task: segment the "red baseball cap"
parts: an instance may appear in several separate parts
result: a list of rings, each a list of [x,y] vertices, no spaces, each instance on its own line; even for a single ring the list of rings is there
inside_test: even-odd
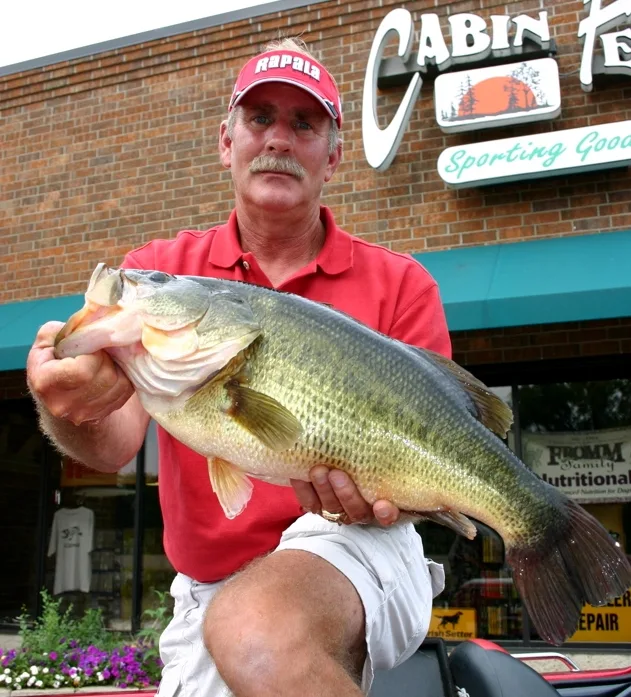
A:
[[[318,100],[341,129],[342,122],[342,112],[340,95],[333,78],[323,65],[305,54],[289,50],[273,50],[254,57],[247,62],[240,72],[231,97],[229,111],[233,109],[248,91],[257,85],[269,82],[282,82],[294,85],[305,90]]]

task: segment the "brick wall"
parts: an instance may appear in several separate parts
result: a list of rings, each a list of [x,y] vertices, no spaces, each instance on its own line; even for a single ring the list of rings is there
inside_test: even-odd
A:
[[[458,332],[452,335],[454,360],[461,365],[475,366],[479,365],[537,361],[549,359],[570,359],[631,353],[631,318],[620,318],[587,322],[565,323]]]
[[[365,162],[361,140],[361,106],[364,72],[374,32],[386,12],[402,3],[331,0],[305,8],[232,23],[0,78],[0,303],[83,291],[96,262],[117,263],[128,250],[156,236],[171,236],[181,228],[206,228],[225,219],[233,203],[229,174],[220,168],[217,152],[217,133],[237,71],[245,59],[280,32],[301,35],[340,81],[345,107],[345,158],[325,197],[344,228],[367,239],[406,252],[631,228],[631,181],[626,169],[488,188],[449,190],[436,173],[436,160],[442,149],[477,137],[442,134],[434,120],[431,82],[425,85],[393,165],[384,173],[374,171]],[[631,80],[625,78],[587,95],[581,88],[577,73],[580,57],[577,25],[584,12],[581,0],[545,1],[558,50],[564,115],[553,128],[573,127],[631,118]],[[434,1],[404,3],[417,21],[421,12],[438,11],[447,37],[447,15],[470,10],[487,17],[497,13],[537,15],[543,5],[537,0],[498,5],[488,0],[442,3],[438,10]],[[511,344],[522,331],[476,333],[473,351],[500,351],[504,361],[524,346]],[[555,331],[534,329],[527,347],[533,358],[573,351],[574,336],[547,344],[536,343]],[[387,120],[399,103],[404,89],[392,89],[380,95],[380,114]],[[629,327],[623,324],[611,330],[626,333],[606,347],[628,351]],[[529,132],[551,129],[550,123],[527,127]],[[484,138],[525,132],[506,129]],[[467,358],[470,349],[457,349]]]

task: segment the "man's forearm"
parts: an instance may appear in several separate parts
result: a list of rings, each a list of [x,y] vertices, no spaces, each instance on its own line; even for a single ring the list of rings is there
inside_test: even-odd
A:
[[[87,422],[77,426],[70,421],[53,416],[44,405],[36,401],[41,429],[59,451],[95,470],[103,472],[116,472],[128,463],[135,455],[141,446],[149,419],[140,408],[135,408],[130,399],[125,406],[99,421]]]

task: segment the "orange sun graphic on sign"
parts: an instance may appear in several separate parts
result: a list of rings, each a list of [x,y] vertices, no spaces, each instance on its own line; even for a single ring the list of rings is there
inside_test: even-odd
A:
[[[502,76],[485,79],[474,85],[465,93],[460,102],[458,113],[458,117],[475,117],[494,116],[500,114],[536,108],[538,104],[532,89],[524,82],[514,77]]]

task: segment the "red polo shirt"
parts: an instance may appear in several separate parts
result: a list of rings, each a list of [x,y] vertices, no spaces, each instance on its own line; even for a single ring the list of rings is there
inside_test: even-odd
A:
[[[177,441],[159,427],[159,491],[164,523],[165,552],[175,569],[201,582],[212,582],[226,577],[254,558],[270,551],[278,544],[281,533],[302,513],[292,488],[275,486],[255,480],[252,498],[244,512],[232,521],[225,517],[211,488],[206,460]],[[436,283],[425,269],[412,258],[363,241],[337,228],[330,209],[323,207],[320,216],[326,227],[325,243],[317,258],[282,284],[279,289],[330,304],[377,330],[410,344],[428,348],[451,357],[450,341]],[[232,212],[227,224],[204,231],[181,231],[174,240],[154,240],[126,255],[123,267],[158,270],[174,274],[207,276],[243,281],[271,287],[270,282],[251,253],[241,251],[236,212]]]

